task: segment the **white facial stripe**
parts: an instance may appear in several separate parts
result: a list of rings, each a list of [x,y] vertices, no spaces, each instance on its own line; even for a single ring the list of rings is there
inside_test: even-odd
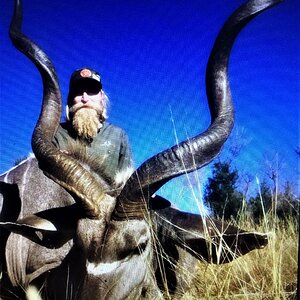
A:
[[[88,274],[96,276],[105,274],[113,272],[121,265],[121,261],[115,261],[117,262],[107,263],[100,263],[98,264],[87,262],[87,272]]]

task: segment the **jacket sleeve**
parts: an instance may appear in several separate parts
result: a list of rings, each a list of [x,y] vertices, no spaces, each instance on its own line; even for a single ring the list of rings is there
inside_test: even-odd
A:
[[[133,159],[131,150],[127,134],[122,130],[121,139],[120,153],[119,156],[118,169],[121,171],[125,170],[129,168],[134,168]]]
[[[52,142],[57,148],[61,149],[65,149],[68,144],[68,138],[66,134],[60,124]]]

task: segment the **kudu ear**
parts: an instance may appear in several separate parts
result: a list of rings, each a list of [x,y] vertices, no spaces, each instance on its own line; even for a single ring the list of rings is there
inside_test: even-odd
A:
[[[214,225],[207,232],[189,233],[182,231],[178,236],[178,241],[182,241],[185,249],[193,255],[200,256],[200,258],[210,263],[220,264],[227,263],[255,249],[260,249],[264,247],[268,244],[268,235],[254,232],[247,232],[231,225],[227,225],[231,232],[227,232],[226,225],[224,224],[220,226],[212,220],[205,220],[209,223]],[[204,235],[196,237],[200,234]],[[185,230],[189,230],[187,227]]]
[[[0,227],[4,228],[11,232],[21,235],[42,246],[53,249],[55,248],[59,248],[68,241],[74,237],[76,230],[78,218],[82,218],[81,211],[76,203],[74,205],[46,210],[33,215],[28,216],[15,222],[0,222]]]
[[[212,263],[220,264],[229,262],[236,258],[253,250],[262,248],[268,244],[268,235],[254,232],[247,232],[236,227],[217,220],[213,220],[207,217],[205,219],[199,215],[183,212],[171,207],[167,207],[162,209],[154,209],[159,230],[161,243],[167,243],[171,241],[188,252],[196,258]]]

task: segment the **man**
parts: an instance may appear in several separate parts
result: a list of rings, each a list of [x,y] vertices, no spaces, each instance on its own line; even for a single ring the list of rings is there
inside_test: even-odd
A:
[[[107,114],[108,99],[102,88],[102,83],[99,73],[90,68],[77,69],[71,76],[67,106],[67,121],[61,124],[56,134],[53,142],[60,150],[81,160],[100,176],[108,180],[121,181],[126,180],[133,169],[133,162],[131,152],[126,133],[122,129],[106,122]],[[119,176],[123,177],[118,179]]]

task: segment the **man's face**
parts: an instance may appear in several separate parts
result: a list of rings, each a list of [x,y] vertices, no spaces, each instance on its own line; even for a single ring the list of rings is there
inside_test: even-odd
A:
[[[73,126],[79,137],[90,139],[95,137],[97,133],[99,127],[100,121],[100,116],[102,115],[104,106],[103,103],[104,100],[102,91],[99,91],[99,87],[92,81],[87,81],[83,84],[78,84],[73,91],[73,98],[72,105],[69,109],[69,111],[72,115],[72,122]]]
[[[97,82],[93,80],[82,80],[82,82],[78,82],[77,86],[74,88],[72,92],[73,98],[72,106],[70,108],[70,113],[75,114],[79,109],[84,107],[94,109],[100,114],[103,112],[103,95],[101,91],[99,88],[98,82]]]

